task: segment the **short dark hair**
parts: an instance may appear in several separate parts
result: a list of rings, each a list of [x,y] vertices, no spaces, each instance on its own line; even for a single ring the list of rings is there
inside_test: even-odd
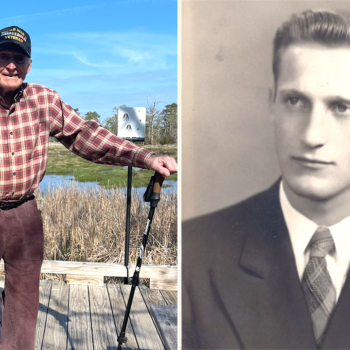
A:
[[[347,18],[339,14],[329,11],[318,11],[308,10],[298,14],[294,14],[289,21],[287,21],[277,30],[273,47],[273,73],[276,87],[279,74],[281,53],[293,43],[304,42],[314,42],[326,45],[331,47],[333,46],[350,45],[350,24]]]

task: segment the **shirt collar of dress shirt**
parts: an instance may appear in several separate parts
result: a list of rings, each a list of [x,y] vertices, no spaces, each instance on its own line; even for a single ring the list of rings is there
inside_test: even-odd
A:
[[[22,83],[22,85],[13,92],[13,100],[17,103],[22,96],[23,94],[23,92],[27,84],[26,83]],[[5,101],[1,95],[0,97],[0,101],[3,105],[7,105],[5,103]]]
[[[283,187],[283,181],[280,182],[280,202],[289,233],[297,265],[299,276],[301,276],[306,264],[305,260],[308,260],[308,245],[311,238],[316,230],[318,225],[313,222],[297,211],[292,207],[288,200]],[[337,264],[340,264],[346,273],[349,265],[350,257],[350,215],[336,224],[329,227],[335,243],[335,251],[334,258]],[[350,208],[350,202],[349,204],[349,210]]]
[[[14,101],[16,102],[22,97],[24,89],[25,89],[26,83],[22,83],[22,84],[19,88],[14,91]]]

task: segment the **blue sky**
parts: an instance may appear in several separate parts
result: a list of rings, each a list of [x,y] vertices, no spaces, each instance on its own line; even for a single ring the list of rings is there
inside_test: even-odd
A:
[[[18,0],[14,6],[7,6],[0,16],[0,28],[16,25],[28,32],[32,41],[32,55],[33,63],[31,71],[25,81],[44,85],[57,91],[65,102],[79,109],[81,116],[90,111],[96,111],[104,119],[113,115],[113,108],[123,104],[133,107],[147,107],[148,103],[158,99],[158,109],[177,101],[177,0],[93,0],[64,0],[56,1],[38,0],[34,2]]]

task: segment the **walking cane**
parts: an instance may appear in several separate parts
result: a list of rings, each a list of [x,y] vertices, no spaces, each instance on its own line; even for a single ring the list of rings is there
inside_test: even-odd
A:
[[[143,197],[145,202],[150,202],[150,209],[146,226],[146,228],[140,248],[139,255],[134,273],[132,279],[132,285],[128,301],[124,318],[122,326],[120,333],[118,337],[118,350],[121,350],[121,345],[127,342],[127,338],[125,337],[125,333],[128,320],[135,291],[139,283],[139,276],[143,258],[150,230],[154,212],[160,199],[160,194],[161,188],[164,178],[160,174],[156,172],[151,178]]]

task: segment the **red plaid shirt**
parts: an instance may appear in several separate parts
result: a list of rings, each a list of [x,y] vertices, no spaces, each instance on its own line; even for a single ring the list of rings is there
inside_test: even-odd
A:
[[[15,95],[15,101],[10,107],[6,105],[2,97],[0,99],[0,200],[18,200],[28,195],[37,188],[45,173],[48,159],[49,136],[53,136],[72,152],[86,159],[96,163],[116,165],[127,165],[146,168],[146,161],[153,153],[139,147],[132,143],[118,137],[103,128],[94,120],[85,121],[69,106],[64,104],[56,92],[40,85],[24,83]]]

